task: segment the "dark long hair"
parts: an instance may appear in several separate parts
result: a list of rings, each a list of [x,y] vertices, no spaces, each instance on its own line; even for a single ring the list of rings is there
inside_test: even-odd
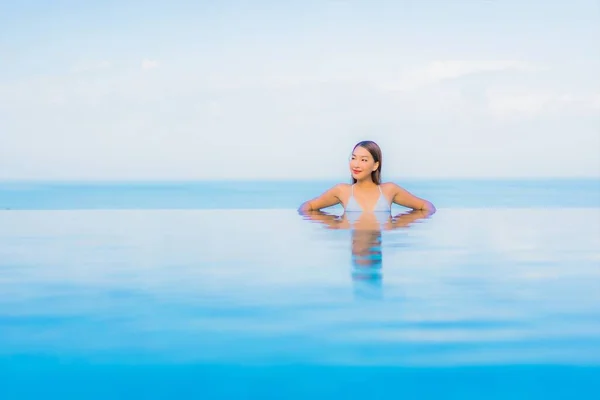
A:
[[[362,147],[369,151],[373,158],[375,162],[379,163],[377,169],[370,174],[374,183],[378,185],[381,184],[382,155],[381,149],[375,142],[367,140],[368,141],[362,141],[358,143],[354,146],[353,151],[358,147]],[[356,183],[358,181],[352,176],[352,183]]]

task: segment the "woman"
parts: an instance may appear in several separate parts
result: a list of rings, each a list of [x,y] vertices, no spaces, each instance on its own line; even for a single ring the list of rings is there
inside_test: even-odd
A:
[[[355,145],[352,154],[349,167],[352,175],[352,184],[340,184],[336,185],[314,199],[304,202],[298,211],[303,212],[317,211],[341,203],[345,212],[361,212],[371,213],[390,212],[392,203],[416,210],[422,210],[432,215],[436,210],[432,203],[428,201],[415,196],[396,184],[390,182],[381,184],[382,153],[378,145],[372,141],[362,141]]]

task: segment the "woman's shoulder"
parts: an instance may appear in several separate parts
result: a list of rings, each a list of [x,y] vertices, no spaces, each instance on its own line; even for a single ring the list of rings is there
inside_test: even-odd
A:
[[[329,189],[329,190],[337,196],[340,197],[345,197],[350,193],[352,185],[347,183],[338,183],[334,185]]]
[[[383,192],[388,196],[394,196],[399,192],[403,190],[401,186],[394,182],[385,182],[380,184]]]
[[[392,191],[400,189],[401,187],[397,184],[393,182],[385,182],[380,184],[382,188],[382,190],[388,190]]]
[[[352,184],[346,183],[339,183],[335,185],[334,186],[333,188],[342,192],[345,192],[350,190],[352,186]]]

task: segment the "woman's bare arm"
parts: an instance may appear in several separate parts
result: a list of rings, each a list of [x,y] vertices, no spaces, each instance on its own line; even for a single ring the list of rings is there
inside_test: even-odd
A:
[[[319,196],[315,198],[305,202],[300,206],[299,211],[302,212],[317,211],[337,204],[341,202],[341,184],[338,184],[325,192]]]
[[[428,212],[428,214],[432,214],[436,212],[436,209],[432,203],[424,199],[418,197],[414,195],[408,191],[399,186],[395,184],[391,183],[393,196],[392,198],[392,202],[399,205],[416,210],[422,210]]]

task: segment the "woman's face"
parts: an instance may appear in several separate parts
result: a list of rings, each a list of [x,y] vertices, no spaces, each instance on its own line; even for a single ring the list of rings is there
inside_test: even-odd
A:
[[[354,150],[351,157],[350,164],[350,170],[352,177],[359,181],[370,177],[372,172],[377,170],[378,166],[378,163],[374,161],[373,157],[368,150],[362,147],[358,146]]]

